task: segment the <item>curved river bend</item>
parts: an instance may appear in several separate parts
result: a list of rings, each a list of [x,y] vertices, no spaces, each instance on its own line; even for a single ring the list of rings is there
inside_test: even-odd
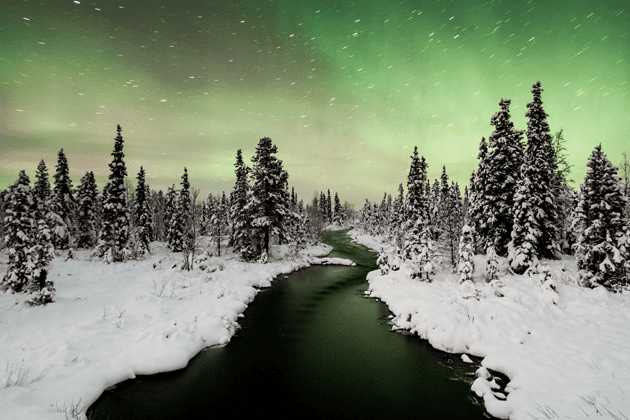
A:
[[[375,255],[363,246],[353,243],[343,231],[326,233],[325,242],[335,247],[330,257],[348,258],[356,262],[357,266],[313,266],[275,280],[272,287],[260,292],[239,321],[242,327],[225,347],[207,349],[199,353],[183,370],[130,380],[103,394],[92,406],[88,414],[90,419],[152,419],[208,419],[217,415],[258,416],[271,414],[275,419],[307,416],[329,419],[407,419],[486,419],[483,408],[474,402],[470,388],[471,377],[462,372],[462,368],[475,369],[471,366],[461,366],[458,356],[439,352],[416,336],[390,332],[387,305],[362,296],[367,288],[366,274],[376,268]],[[452,370],[450,362],[460,366]]]

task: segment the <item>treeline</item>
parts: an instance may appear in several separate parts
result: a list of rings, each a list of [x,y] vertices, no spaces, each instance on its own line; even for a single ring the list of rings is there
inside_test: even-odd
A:
[[[288,174],[276,156],[277,148],[268,137],[260,139],[250,168],[244,163],[241,150],[237,151],[235,167],[236,181],[230,194],[210,195],[204,200],[199,200],[199,189],[191,187],[185,167],[179,190],[173,184],[166,192],[151,190],[145,179],[146,173],[143,167],[138,171],[135,189],[127,177],[126,165],[124,161],[122,129],[118,124],[108,182],[99,193],[93,172],[87,172],[76,189],[72,186],[67,159],[63,150],[59,151],[53,188],[50,184],[48,170],[43,160],[38,165],[35,182],[32,188],[27,174],[22,170],[15,184],[0,194],[0,229],[9,260],[8,268],[0,283],[0,290],[30,293],[29,304],[44,304],[53,300],[54,284],[47,276],[48,265],[55,256],[54,251],[68,249],[67,258],[72,258],[72,250],[77,248],[92,249],[91,256],[108,263],[142,258],[150,252],[150,241],[165,241],[170,251],[183,253],[182,269],[191,270],[200,247],[200,236],[210,236],[220,257],[222,241],[226,240],[237,256],[244,261],[267,262],[270,243],[291,244],[293,256],[308,244],[318,242],[324,225],[346,221],[348,210],[341,207],[336,193],[333,209],[329,190],[327,196],[322,193],[306,206],[288,186]]]
[[[386,193],[380,204],[367,201],[359,213],[359,223],[368,233],[390,237],[394,250],[381,254],[379,261],[383,271],[397,270],[403,261],[411,268],[413,277],[429,280],[434,272],[436,259],[447,259],[463,281],[472,279],[474,253],[487,255],[489,268],[488,279],[496,277],[497,255],[507,258],[514,273],[539,272],[539,259],[559,259],[561,252],[576,254],[581,285],[592,287],[602,285],[612,290],[618,290],[630,284],[630,263],[629,184],[630,166],[625,155],[622,163],[623,181],[617,176],[617,169],[597,145],[588,162],[589,169],[579,194],[568,185],[571,167],[567,162],[565,142],[561,130],[552,136],[542,104],[540,81],[532,86],[533,101],[527,104],[527,130],[516,130],[510,119],[509,100],[501,100],[499,111],[492,116],[491,123],[495,128],[487,140],[482,138],[478,156],[479,164],[462,196],[458,183],[449,183],[445,166],[440,179],[431,183],[427,176],[427,163],[415,147],[407,180],[407,195],[401,183],[396,199]]]

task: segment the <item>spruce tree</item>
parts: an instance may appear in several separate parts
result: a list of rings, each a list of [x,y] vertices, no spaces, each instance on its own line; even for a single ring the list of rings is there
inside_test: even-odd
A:
[[[556,168],[555,157],[551,144],[551,138],[546,120],[547,115],[542,107],[540,82],[534,84],[532,92],[534,97],[534,101],[526,105],[530,110],[525,114],[529,119],[526,135],[528,140],[520,175],[517,192],[514,197],[514,216],[511,240],[508,246],[509,254],[508,259],[513,269],[517,274],[521,274],[540,258],[555,259],[559,248],[556,241],[558,230],[556,224],[557,216],[554,196],[552,190],[552,182]]]
[[[86,172],[86,174],[82,177],[77,196],[78,204],[78,232],[77,247],[82,248],[90,248],[95,247],[98,235],[97,226],[97,216],[98,190],[93,172]]]
[[[459,258],[458,273],[460,276],[460,284],[468,280],[473,281],[474,265],[474,246],[472,233],[472,229],[468,225],[464,225],[461,230],[461,236],[459,244]]]
[[[488,152],[486,139],[482,138],[479,149],[479,153],[477,157],[479,161],[477,171],[472,173],[470,184],[468,213],[467,216],[469,226],[472,228],[476,251],[485,253],[487,246],[492,242],[491,237],[491,227],[488,222],[489,218],[487,213],[492,197],[486,193],[490,177],[490,167],[488,163]]]
[[[407,187],[407,198],[405,211],[406,217],[404,225],[405,237],[403,254],[404,258],[410,260],[420,252],[421,242],[426,243],[428,239],[428,205],[425,194],[427,179],[427,165],[423,156],[420,160],[418,156],[417,147],[414,147],[414,151],[408,176]]]
[[[506,255],[514,220],[514,198],[520,176],[520,168],[522,164],[524,151],[521,141],[523,131],[515,129],[510,119],[509,108],[510,100],[501,99],[500,104],[501,109],[491,119],[491,123],[495,128],[489,138],[489,146],[492,150],[488,152],[487,158],[488,164],[488,177],[484,192],[486,204],[483,212],[487,218],[488,230],[486,239],[494,246],[498,255]]]
[[[330,190],[327,191],[326,211],[326,219],[328,220],[328,224],[333,222],[332,213],[332,203]]]
[[[53,301],[55,290],[53,281],[47,278],[48,270],[48,265],[54,258],[54,248],[50,231],[48,226],[44,220],[40,219],[33,227],[31,231],[33,239],[33,246],[29,250],[28,260],[29,276],[29,281],[26,287],[26,292],[31,293],[27,303],[31,305],[44,305]]]
[[[333,222],[338,225],[342,224],[344,220],[343,208],[341,205],[337,192],[335,192],[334,205],[334,218]]]
[[[226,234],[228,226],[227,203],[225,194],[223,191],[222,197],[218,199],[212,204],[212,208],[210,220],[210,233],[215,241],[217,249],[217,256],[221,256],[221,241],[224,235]]]
[[[581,285],[589,287],[594,287],[600,285],[612,290],[617,290],[629,284],[627,261],[629,257],[627,245],[628,220],[624,218],[624,209],[626,201],[622,194],[619,178],[616,176],[617,170],[602,151],[600,143],[594,150],[587,164],[589,168],[582,186],[572,228],[578,232],[577,242],[574,246]]]
[[[188,179],[187,169],[185,168],[184,174],[182,176],[182,188],[179,192],[173,213],[171,217],[169,229],[169,246],[173,252],[181,252],[184,247],[185,236],[190,223],[191,204],[190,191],[190,185]]]
[[[58,162],[56,166],[56,172],[54,176],[55,181],[55,185],[52,191],[50,203],[50,212],[48,224],[52,229],[52,237],[55,248],[64,249],[68,247],[73,235],[73,223],[75,215],[76,202],[73,196],[72,182],[69,176],[69,171],[68,162],[62,148],[58,153]]]
[[[34,245],[33,237],[31,232],[35,223],[36,203],[33,196],[28,175],[23,170],[19,173],[19,177],[10,189],[6,196],[5,243],[7,247],[8,263],[8,268],[2,280],[2,290],[10,289],[14,292],[21,292],[26,286],[30,278],[29,261],[29,251]]]
[[[96,255],[100,257],[105,257],[106,262],[115,261],[123,261],[126,254],[126,248],[129,236],[129,220],[127,198],[125,187],[125,178],[127,175],[127,171],[124,160],[122,129],[120,125],[117,125],[117,136],[115,140],[112,162],[108,165],[110,169],[109,181],[104,188],[103,193],[102,222],[97,247],[95,251]]]
[[[254,258],[254,250],[252,246],[252,218],[247,205],[250,197],[250,187],[248,181],[248,177],[251,169],[244,163],[240,148],[237,152],[235,167],[236,181],[233,188],[230,210],[230,218],[232,221],[232,231],[229,243],[233,247],[233,251],[243,259],[248,261]]]
[[[252,158],[253,165],[252,172],[254,183],[252,190],[254,200],[251,204],[252,225],[263,240],[262,245],[264,253],[269,256],[269,243],[272,236],[276,236],[280,240],[286,239],[286,231],[285,222],[289,214],[288,179],[288,173],[282,168],[282,161],[276,158],[277,148],[267,136],[260,140],[256,149],[256,153]]]
[[[45,162],[41,160],[37,168],[36,177],[36,181],[33,188],[34,199],[36,200],[40,219],[46,218],[48,211],[49,203],[51,194],[51,190],[48,171]]]
[[[163,220],[164,230],[164,239],[169,245],[171,242],[171,237],[172,233],[171,226],[171,221],[174,213],[175,213],[177,205],[177,198],[178,194],[175,188],[174,184],[168,188],[165,197],[164,216]]]
[[[133,213],[134,223],[138,244],[138,254],[144,254],[144,252],[150,252],[149,244],[153,235],[151,212],[149,208],[149,199],[148,201],[149,188],[145,181],[145,176],[146,174],[142,166],[137,176],[138,184],[137,182],[135,197],[133,205]]]

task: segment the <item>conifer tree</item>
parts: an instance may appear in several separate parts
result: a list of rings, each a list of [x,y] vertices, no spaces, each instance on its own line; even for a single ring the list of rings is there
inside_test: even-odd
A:
[[[475,242],[475,247],[477,251],[485,252],[488,245],[492,242],[491,233],[491,227],[488,222],[489,218],[486,212],[494,198],[486,193],[490,177],[490,167],[488,163],[488,153],[486,139],[482,138],[479,149],[479,153],[477,157],[479,161],[477,171],[472,173],[470,184],[468,215],[468,224],[472,229]]]
[[[150,252],[149,244],[153,235],[152,221],[148,198],[150,191],[148,186],[145,181],[145,176],[146,174],[142,166],[141,167],[137,177],[138,182],[136,188],[133,210],[134,225],[138,242],[138,253],[141,255],[146,252]]]
[[[34,197],[37,203],[39,215],[40,218],[46,218],[48,211],[49,203],[51,194],[51,190],[48,171],[44,161],[41,160],[37,168],[36,179],[33,190]]]
[[[78,232],[77,247],[84,248],[90,248],[95,247],[98,235],[97,226],[97,214],[98,190],[93,172],[86,172],[86,174],[82,177],[77,196],[78,204]]]
[[[501,110],[494,114],[490,122],[495,128],[489,138],[489,147],[493,149],[487,154],[488,168],[488,176],[484,191],[485,199],[485,205],[483,211],[487,218],[488,230],[486,239],[494,246],[498,255],[505,255],[512,230],[514,218],[514,197],[520,176],[520,168],[522,164],[524,151],[521,141],[523,131],[514,129],[513,124],[510,120],[509,107],[511,101],[502,99],[500,103]]]
[[[578,232],[578,239],[574,246],[581,285],[589,287],[594,287],[600,285],[612,290],[617,290],[629,284],[627,262],[629,258],[627,244],[628,220],[624,218],[624,209],[626,202],[621,192],[620,182],[617,176],[617,170],[602,151],[600,143],[594,150],[587,164],[589,168],[582,186],[572,228]]]
[[[182,188],[179,192],[169,226],[169,246],[173,252],[181,252],[184,247],[185,236],[187,232],[187,228],[190,224],[191,203],[190,192],[190,185],[188,179],[187,169],[185,168],[184,174],[182,176]]]
[[[330,190],[327,191],[326,211],[326,218],[328,222],[328,223],[332,223],[333,220],[332,215],[332,203]]]
[[[55,248],[64,249],[68,247],[73,233],[73,223],[75,212],[76,203],[73,195],[72,186],[72,182],[69,176],[69,169],[67,159],[62,148],[58,154],[58,163],[56,167],[56,172],[54,176],[55,181],[55,185],[52,191],[50,203],[50,215],[49,224],[52,228],[52,237]]]
[[[129,220],[127,200],[127,196],[125,188],[125,178],[127,175],[127,171],[124,160],[122,129],[120,125],[117,125],[117,136],[115,140],[112,162],[108,165],[110,169],[109,181],[105,186],[103,192],[102,221],[96,252],[97,256],[104,257],[107,262],[124,260],[126,253],[126,248],[129,236]]]
[[[221,256],[221,241],[223,237],[227,232],[228,225],[227,204],[225,193],[223,191],[222,197],[214,201],[210,219],[210,233],[215,241],[217,249],[217,255]]]
[[[334,205],[334,218],[333,223],[340,225],[343,223],[344,219],[343,207],[342,206],[339,199],[338,194],[339,193],[335,192]]]
[[[165,197],[164,220],[164,237],[167,244],[171,244],[171,221],[174,213],[175,213],[177,205],[177,198],[178,194],[175,188],[174,184],[168,188]]]
[[[248,181],[248,177],[251,169],[244,163],[240,148],[237,152],[235,167],[236,181],[233,188],[230,210],[230,218],[232,221],[232,231],[229,243],[233,247],[233,251],[243,259],[249,261],[255,257],[252,242],[252,218],[247,205],[250,198],[250,187]]]
[[[461,232],[461,236],[459,244],[459,258],[458,273],[460,276],[460,284],[468,280],[473,281],[474,265],[474,246],[472,234],[472,229],[467,225],[463,225]]]
[[[33,227],[31,231],[33,238],[33,245],[29,250],[28,262],[29,274],[29,281],[26,287],[26,292],[31,293],[27,303],[31,305],[44,305],[53,301],[55,290],[53,281],[47,278],[48,270],[48,265],[54,258],[54,249],[50,232],[48,226],[44,220],[40,219]]]
[[[252,188],[253,200],[250,207],[253,220],[252,225],[263,240],[262,247],[265,255],[269,255],[269,243],[272,236],[276,237],[280,240],[285,240],[287,236],[285,221],[289,217],[288,174],[282,167],[282,161],[275,156],[277,148],[267,136],[260,140],[256,149],[256,153],[252,158],[253,165],[252,174],[254,181]]]
[[[486,251],[486,260],[487,258],[486,273],[487,281],[489,282],[498,278],[498,257],[495,251],[493,246],[489,246]]]
[[[420,253],[421,242],[428,244],[429,229],[428,220],[428,206],[425,194],[425,186],[428,182],[426,173],[427,169],[427,165],[423,156],[420,160],[417,151],[417,147],[414,147],[414,151],[408,176],[407,187],[407,197],[405,213],[407,217],[404,227],[405,234],[404,249],[403,255],[405,259],[411,260],[414,256]]]
[[[511,240],[508,245],[509,255],[508,259],[514,271],[518,274],[524,273],[527,268],[540,258],[556,259],[556,253],[560,251],[556,241],[558,233],[556,222],[557,216],[555,202],[551,186],[555,171],[553,167],[557,166],[551,143],[551,138],[546,120],[547,115],[542,107],[540,82],[534,84],[532,92],[534,97],[534,101],[526,105],[530,110],[525,114],[529,119],[527,133],[528,143],[522,166],[517,192],[514,197],[514,216]]]
[[[34,244],[33,238],[31,233],[35,220],[36,205],[30,185],[30,179],[23,169],[19,174],[19,177],[10,189],[6,197],[5,240],[8,252],[8,268],[2,280],[2,290],[10,289],[14,292],[21,292],[26,286],[30,278],[30,271],[28,265],[29,251]]]

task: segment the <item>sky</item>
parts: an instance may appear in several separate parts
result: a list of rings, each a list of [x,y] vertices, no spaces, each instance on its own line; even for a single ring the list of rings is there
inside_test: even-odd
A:
[[[0,190],[12,185],[23,168],[34,182],[35,169],[42,158],[53,176],[59,150],[64,148],[75,187],[86,171],[93,171],[100,189],[107,181],[117,124],[122,125],[127,172],[134,181],[141,165],[147,172],[147,182],[154,190],[180,184],[185,166],[192,185],[201,189],[201,195],[231,191],[235,180],[234,163],[239,148],[248,164],[261,137],[271,137],[298,196],[310,202],[316,190],[338,192],[340,199],[361,206],[366,198],[379,202],[385,192],[396,195],[399,183],[405,183],[414,146],[427,160],[430,179],[438,178],[444,164],[450,179],[466,186],[476,166],[479,142],[493,131],[490,121],[502,98],[511,99],[511,117],[517,129],[526,129],[526,104],[532,101],[532,84],[541,81],[543,105],[553,134],[562,127],[576,188],[584,179],[588,157],[599,142],[611,161],[618,166],[624,151],[630,153],[630,0],[609,0],[379,1],[288,0],[262,1],[142,0],[1,0],[0,5]]]

